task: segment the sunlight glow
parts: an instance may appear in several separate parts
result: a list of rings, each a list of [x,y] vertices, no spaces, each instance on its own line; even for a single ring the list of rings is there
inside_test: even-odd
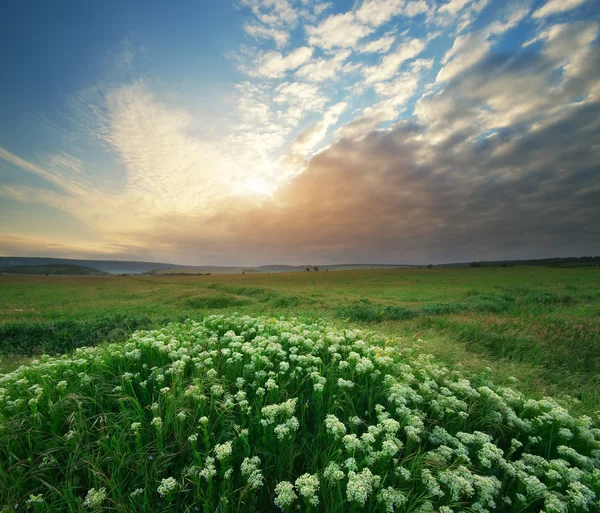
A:
[[[270,182],[258,176],[249,176],[244,180],[242,190],[243,188],[243,192],[261,196],[272,196],[276,186],[273,182]]]

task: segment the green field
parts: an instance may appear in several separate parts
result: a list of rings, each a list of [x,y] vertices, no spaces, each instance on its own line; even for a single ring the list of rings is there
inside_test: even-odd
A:
[[[600,512],[600,382],[600,275],[596,269],[519,268],[418,269],[200,276],[74,277],[0,276],[0,350],[4,372],[0,374],[0,511],[69,512],[257,513],[262,512],[477,513]]]
[[[63,352],[77,346],[95,344],[103,340],[123,340],[132,330],[163,325],[168,322],[188,318],[197,319],[212,313],[264,314],[270,316],[300,316],[307,319],[323,318],[337,326],[351,325],[365,327],[389,337],[420,341],[423,352],[434,354],[447,364],[458,365],[467,370],[488,372],[497,382],[516,375],[521,390],[534,395],[573,396],[577,401],[570,406],[575,410],[590,413],[600,411],[600,272],[595,268],[559,269],[536,267],[509,268],[413,269],[201,276],[71,277],[0,276],[0,352],[5,370],[35,354]]]

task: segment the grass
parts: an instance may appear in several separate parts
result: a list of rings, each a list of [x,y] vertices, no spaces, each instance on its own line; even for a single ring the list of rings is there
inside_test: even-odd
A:
[[[75,346],[95,344],[103,340],[122,340],[138,327],[160,327],[170,320],[201,319],[205,314],[233,311],[257,315],[302,315],[306,318],[323,318],[337,325],[367,326],[380,333],[410,340],[422,339],[425,349],[450,364],[477,371],[490,367],[498,380],[512,374],[520,379],[522,389],[537,396],[570,394],[580,401],[573,408],[593,414],[600,409],[600,274],[596,268],[556,269],[537,267],[510,268],[426,269],[195,276],[113,277],[68,277],[0,276],[0,351],[5,369],[10,369],[25,356],[66,351]]]
[[[341,329],[311,320],[216,315],[197,322],[174,323],[158,330],[137,332],[124,343],[104,343],[55,358],[45,357],[0,378],[0,505],[5,511],[64,512],[86,511],[143,512],[236,512],[421,513],[480,512],[597,512],[600,489],[600,431],[589,417],[573,417],[554,400],[533,401],[505,384],[493,384],[488,375],[454,371],[424,354],[420,343],[400,342],[368,331]]]

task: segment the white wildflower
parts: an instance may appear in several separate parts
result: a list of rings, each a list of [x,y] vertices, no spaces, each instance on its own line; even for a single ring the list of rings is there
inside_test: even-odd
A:
[[[177,481],[172,477],[162,479],[157,491],[162,498],[166,496],[177,488]]]
[[[345,473],[338,464],[334,462],[330,462],[323,472],[323,477],[329,481],[333,484],[337,483],[345,478]]]
[[[364,468],[362,472],[358,473],[351,471],[348,473],[347,494],[348,501],[353,501],[363,505],[367,502],[368,497],[379,483],[379,476],[374,476],[368,468]]]
[[[200,471],[199,475],[204,478],[208,481],[217,474],[215,463],[215,459],[211,457],[207,457],[205,461],[205,467]]]
[[[319,503],[318,491],[319,489],[319,481],[317,476],[306,473],[296,479],[295,485],[299,495],[307,500],[308,500],[309,504],[316,507]]]
[[[106,489],[101,487],[98,491],[94,488],[91,488],[88,492],[84,501],[83,506],[91,509],[99,507],[104,501],[106,498]]]
[[[217,444],[214,448],[214,450],[217,460],[222,461],[231,456],[233,447],[232,446],[232,442],[228,441],[223,444]]]
[[[332,434],[335,439],[339,439],[343,437],[346,433],[346,427],[335,415],[327,414],[325,419],[325,423],[326,429],[328,433]]]
[[[37,504],[42,504],[44,503],[44,499],[42,494],[34,495],[35,494],[30,494],[29,499],[26,500],[26,504],[31,506],[35,506]]]
[[[253,490],[260,488],[263,484],[264,480],[260,467],[261,462],[259,457],[256,456],[251,458],[246,458],[242,461],[241,468],[241,473],[246,479],[248,486]]]
[[[402,506],[407,500],[406,496],[402,492],[391,487],[388,487],[383,489],[378,493],[377,497],[377,501],[382,504],[385,509],[386,513],[394,513],[396,507]]]
[[[275,490],[276,498],[275,496],[274,503],[283,511],[289,509],[290,507],[297,498],[297,496],[294,490],[292,483],[286,481],[282,481],[276,485]]]

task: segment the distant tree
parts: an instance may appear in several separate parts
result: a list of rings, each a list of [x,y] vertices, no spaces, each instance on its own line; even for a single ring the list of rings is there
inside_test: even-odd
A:
[[[470,267],[482,267],[481,263],[479,262],[472,262],[470,265]]]
[[[509,264],[506,262],[505,262],[501,264],[501,267],[509,267]]]
[[[306,267],[305,272],[310,272],[310,268],[308,267]]]
[[[314,271],[318,272],[319,270],[318,266],[314,266]]]
[[[242,271],[241,274],[245,274],[245,271]]]
[[[432,269],[433,267],[432,263],[431,265],[430,263],[427,267],[428,269]]]

